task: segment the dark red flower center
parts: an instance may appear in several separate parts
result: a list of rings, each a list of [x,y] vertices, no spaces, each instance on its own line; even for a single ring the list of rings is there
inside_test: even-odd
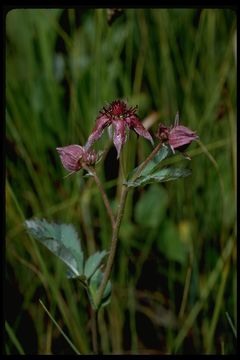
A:
[[[168,129],[165,125],[161,124],[160,123],[157,134],[156,135],[160,140],[164,142],[167,141],[168,141],[169,135],[169,127]]]
[[[119,116],[125,114],[125,113],[127,109],[127,107],[125,103],[124,102],[116,101],[111,104],[111,108],[108,110],[113,114],[111,115]]]
[[[131,116],[135,114],[137,107],[128,107],[126,103],[124,101],[116,100],[117,101],[113,101],[106,109],[105,106],[101,112],[99,112],[103,115],[105,115],[111,120],[118,118],[116,119],[124,119]]]

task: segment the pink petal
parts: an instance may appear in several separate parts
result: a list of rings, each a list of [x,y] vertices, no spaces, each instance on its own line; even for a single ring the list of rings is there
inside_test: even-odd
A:
[[[142,136],[148,140],[153,144],[154,144],[152,137],[149,132],[145,128],[142,124],[141,122],[136,115],[135,115],[125,119],[130,129],[133,129],[138,135]]]
[[[113,124],[114,131],[113,140],[115,146],[117,150],[117,158],[119,158],[121,150],[122,147],[126,140],[126,128],[125,130],[126,125],[124,121],[122,119],[120,120],[113,120],[112,124]]]
[[[169,137],[169,143],[173,148],[177,148],[182,146],[185,145],[190,144],[190,143],[198,138],[198,135],[190,129],[186,127],[179,125],[181,126],[172,127],[174,128],[170,130]]]
[[[60,147],[56,148],[60,156],[60,157],[63,167],[69,171],[77,171],[81,169],[81,165],[79,160],[81,159],[84,153],[84,152],[83,148],[79,145],[68,145],[70,146]]]
[[[103,132],[105,127],[110,125],[111,122],[107,116],[103,115],[101,115],[101,116],[97,118],[95,127],[94,128],[87,141],[87,142],[84,147],[87,151],[92,145],[92,144],[100,138]]]

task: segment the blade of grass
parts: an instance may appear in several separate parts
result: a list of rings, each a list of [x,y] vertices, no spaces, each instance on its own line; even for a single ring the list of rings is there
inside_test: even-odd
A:
[[[58,329],[65,339],[69,344],[73,350],[76,354],[81,355],[81,354],[75,346],[64,332],[52,316],[47,309],[41,300],[39,298],[39,301],[42,306],[47,314]]]
[[[137,335],[136,318],[136,306],[135,289],[134,284],[131,283],[128,289],[128,304],[130,320],[131,338],[131,353],[133,354],[137,354],[138,352],[138,339]]]
[[[216,301],[212,318],[208,332],[208,335],[206,341],[207,346],[206,347],[206,353],[209,354],[212,352],[213,344],[214,346],[214,341],[213,341],[216,329],[217,323],[218,322],[221,309],[223,301],[224,291],[225,291],[226,283],[229,271],[230,265],[229,261],[228,260],[223,269],[223,271],[221,277],[221,281],[216,297]]]
[[[25,353],[22,347],[13,330],[10,326],[6,320],[5,325],[6,329],[10,339],[11,339],[12,342],[15,346],[19,353],[19,354],[24,355],[25,355]]]
[[[232,320],[229,315],[228,312],[225,312],[225,314],[229,323],[229,324],[236,339],[237,339],[237,332],[236,328],[233,323]]]
[[[44,286],[47,293],[49,293],[49,287],[57,300],[58,305],[67,327],[83,350],[86,351],[88,347],[86,343],[83,338],[87,334],[81,334],[81,337],[79,331],[81,328],[80,324],[76,324],[77,317],[76,316],[77,312],[76,305],[70,313],[69,307],[65,302],[59,290],[59,284],[57,284],[54,276],[48,270],[44,260],[38,247],[35,240],[30,236],[31,242],[31,246],[28,245],[27,249],[30,254],[31,258],[35,261],[39,262],[41,269],[43,273],[43,277],[41,275],[42,283]],[[15,195],[10,187],[9,189],[17,208],[20,213],[20,216],[24,218],[23,212],[19,203]],[[72,293],[68,295],[70,299],[73,299]],[[75,317],[70,315],[75,312]]]
[[[217,280],[219,275],[220,275],[226,261],[231,254],[234,240],[230,239],[223,250],[222,255],[218,260],[214,269],[208,277],[208,280],[201,294],[201,296],[190,312],[186,319],[182,325],[180,330],[175,340],[174,345],[174,352],[177,352],[179,348],[183,342],[193,324],[206,301],[215,284]]]

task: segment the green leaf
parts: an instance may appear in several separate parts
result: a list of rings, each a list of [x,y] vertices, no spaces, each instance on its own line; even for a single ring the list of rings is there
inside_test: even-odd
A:
[[[103,277],[103,273],[99,268],[93,275],[90,280],[89,284],[88,293],[89,298],[93,308],[96,309],[96,303],[97,293],[101,283]],[[112,286],[110,280],[108,280],[106,287],[104,291],[100,306],[105,306],[110,303]]]
[[[151,183],[158,182],[164,182],[178,179],[179,178],[188,176],[191,174],[191,170],[187,169],[176,168],[170,167],[166,167],[162,169],[152,173],[149,175],[145,176],[141,176],[135,180],[133,181],[130,180],[124,183],[129,187],[133,187],[144,186]]]
[[[68,268],[67,270],[66,277],[69,279],[78,279],[82,284],[83,285],[85,286],[83,287],[87,287],[87,280],[85,276],[86,275],[79,275],[81,274],[76,275],[73,271]]]
[[[155,171],[162,161],[167,158],[172,156],[173,154],[173,152],[170,146],[168,145],[163,145],[155,156],[147,165],[143,170],[141,173],[141,176],[146,176]]]
[[[168,201],[168,195],[166,190],[158,185],[154,184],[149,187],[142,195],[138,201],[135,208],[135,218],[136,222],[142,226],[144,226],[153,228],[157,226],[162,220],[164,218]]]
[[[100,266],[103,259],[106,255],[108,253],[104,250],[100,252],[97,252],[89,257],[85,263],[84,272],[85,277],[88,279],[92,276],[99,267]]]
[[[161,162],[162,161],[168,157],[172,156],[173,154],[171,147],[168,145],[163,145],[155,156],[146,166],[140,174],[141,177],[144,176],[150,175],[150,173],[154,172],[158,167]],[[127,179],[130,180],[135,174],[138,171],[139,167],[143,164],[141,164],[136,168],[128,175]]]
[[[83,274],[83,253],[81,249],[81,245],[77,233],[72,225],[68,224],[61,224],[49,223],[45,220],[34,219],[36,220],[29,220],[25,221],[25,225],[29,234],[33,236],[37,240],[47,247],[51,252],[57,256],[68,266],[71,271],[75,276],[79,276]]]

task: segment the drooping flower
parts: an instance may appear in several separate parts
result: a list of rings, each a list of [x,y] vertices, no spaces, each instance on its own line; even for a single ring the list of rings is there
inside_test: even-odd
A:
[[[148,140],[153,144],[153,139],[148,130],[144,127],[136,114],[137,107],[128,107],[127,103],[121,100],[117,100],[112,102],[108,107],[103,107],[103,110],[100,111],[100,115],[96,118],[96,124],[85,145],[85,149],[89,149],[95,141],[97,141],[102,135],[105,128],[112,125],[113,129],[113,142],[117,151],[118,159],[122,148],[127,138],[127,132],[126,134],[128,128],[135,131],[138,135],[142,136]]]
[[[73,144],[74,145],[69,145],[64,147],[60,147],[56,148],[60,156],[61,161],[64,168],[68,170],[68,171],[75,172],[79,171],[83,166],[83,164],[90,165],[94,164],[98,159],[98,155],[96,154],[94,150],[87,150],[83,147],[79,145]]]
[[[167,141],[173,151],[176,149],[180,151],[184,151],[192,142],[193,141],[198,139],[199,137],[195,132],[188,128],[179,124],[179,113],[177,112],[175,119],[175,121],[174,126],[169,128],[162,124],[160,124],[156,135],[163,143]]]

